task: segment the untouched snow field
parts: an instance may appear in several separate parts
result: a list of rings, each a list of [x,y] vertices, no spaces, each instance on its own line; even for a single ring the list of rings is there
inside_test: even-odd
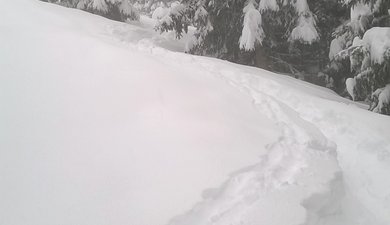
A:
[[[172,34],[157,35],[153,30],[153,20],[146,18],[132,25],[115,22],[80,11],[32,0],[0,0],[0,158],[0,225],[51,225],[56,224],[75,225],[259,225],[358,225],[390,225],[390,117],[369,112],[326,89],[259,69],[242,66],[215,59],[182,54],[186,41],[175,41]]]

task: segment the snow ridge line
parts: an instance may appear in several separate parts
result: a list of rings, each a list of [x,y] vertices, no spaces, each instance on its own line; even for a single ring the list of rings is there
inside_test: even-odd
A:
[[[216,195],[195,206],[193,210],[182,216],[173,219],[171,225],[196,224],[226,224],[229,220],[231,224],[248,224],[257,223],[265,219],[255,216],[261,213],[259,204],[270,195],[277,199],[287,193],[293,193],[301,197],[294,200],[294,208],[302,204],[306,211],[299,210],[291,214],[291,207],[283,208],[275,207],[275,211],[286,211],[280,213],[286,217],[293,216],[287,220],[289,224],[315,224],[340,217],[340,200],[344,192],[342,176],[337,160],[336,146],[325,137],[315,126],[300,118],[298,114],[286,105],[263,92],[251,88],[245,84],[236,82],[226,77],[232,74],[211,70],[215,74],[237,88],[249,94],[252,98],[257,109],[278,122],[283,134],[279,140],[269,147],[269,154],[265,155],[260,163],[246,170],[233,175],[219,190]],[[280,221],[274,218],[268,218],[267,224],[286,224],[286,220]],[[240,185],[244,185],[241,190],[230,193],[230,189],[237,185],[236,179],[240,181]],[[326,171],[316,169],[319,164],[329,167]],[[255,201],[245,206],[245,199],[251,199]],[[203,65],[209,72],[212,65],[207,64]],[[242,196],[241,200],[237,199],[231,202],[225,199],[240,198]],[[322,179],[318,180],[312,179],[319,174]],[[209,219],[198,220],[206,214]],[[294,220],[290,220],[299,214],[301,218]],[[220,212],[220,206],[226,210]],[[214,205],[214,209],[210,209],[210,205]],[[284,201],[282,197],[279,201]],[[268,207],[264,211],[269,211]],[[319,188],[321,191],[315,190]]]
[[[298,90],[304,86],[308,92],[319,90],[294,80],[287,80],[291,85],[285,84],[287,79],[282,79],[269,71],[262,71],[262,76],[255,75],[261,70],[242,66],[238,69],[236,65],[224,62],[220,60],[177,53],[156,46],[154,41],[145,38],[134,44],[122,39],[121,42],[132,50],[137,50],[155,56],[158,61],[162,58],[174,59],[174,63],[169,60],[163,61],[174,68],[178,63],[190,66],[202,67],[205,72],[215,75],[249,94],[261,90],[269,96],[277,97],[279,103],[282,102],[309,124],[311,123],[337,144],[337,150],[339,163],[335,163],[334,168],[341,167],[342,171],[335,172],[333,181],[329,183],[332,190],[325,193],[325,195],[314,194],[302,200],[299,204],[313,210],[316,203],[322,203],[322,207],[318,207],[314,212],[307,211],[305,224],[318,224],[320,220],[317,215],[321,214],[323,220],[329,218],[332,224],[375,224],[382,225],[390,223],[390,218],[388,212],[390,208],[390,180],[386,171],[390,171],[390,144],[380,131],[372,129],[363,124],[352,123],[367,118],[369,112],[352,107],[356,115],[351,115],[345,111],[349,103],[340,97],[332,97],[327,91],[313,92],[315,96],[310,96],[306,93]],[[216,207],[217,202],[212,200],[218,191],[214,190],[212,195],[205,196],[204,202],[208,202]],[[279,223],[271,220],[262,224],[293,224],[292,220]],[[331,200],[326,201],[319,201],[322,197],[327,195]],[[370,141],[366,137],[367,127],[371,133]],[[386,125],[390,125],[388,120],[379,120]],[[200,211],[197,206],[191,211]],[[227,220],[225,224],[236,224]],[[344,198],[344,189],[348,191]],[[319,141],[312,141],[314,146]],[[334,204],[333,210],[328,206]],[[203,224],[194,222],[186,224]],[[260,102],[253,97],[255,103]],[[188,212],[187,218],[192,217]],[[220,189],[227,185],[227,181]],[[250,72],[244,75],[245,70]],[[264,221],[260,217],[258,221]],[[259,107],[264,111],[264,107]],[[252,169],[259,165],[254,165]],[[255,213],[259,214],[259,209]],[[342,212],[340,216],[340,207]]]
[[[390,147],[389,143],[378,131],[367,129],[365,124],[356,123],[356,120],[361,118],[368,119],[367,115],[382,117],[379,115],[373,114],[367,111],[356,108],[356,115],[347,115],[345,112],[346,105],[334,101],[326,100],[321,100],[295,90],[283,90],[291,88],[252,73],[245,74],[235,73],[225,73],[223,78],[236,85],[240,88],[245,87],[253,92],[264,90],[268,95],[277,97],[278,101],[282,102],[309,124],[313,124],[313,127],[317,127],[320,132],[326,133],[328,139],[337,143],[337,152],[338,166],[341,168],[343,181],[335,187],[338,191],[340,187],[347,190],[346,195],[337,203],[343,212],[343,218],[337,216],[340,224],[390,224],[389,212],[390,208],[390,176],[383,171],[389,171],[390,167]],[[371,131],[369,138],[367,136],[367,130]],[[335,220],[330,224],[337,224]],[[387,124],[388,120],[383,120]]]
[[[270,118],[278,122],[283,134],[279,140],[268,147],[269,153],[261,158],[261,162],[244,170],[235,173],[218,189],[204,191],[204,201],[197,204],[188,212],[172,219],[168,225],[215,225],[238,224],[242,225],[257,223],[264,220],[268,225],[277,224],[295,224],[299,225],[314,224],[310,221],[319,221],[320,214],[328,211],[325,207],[330,204],[319,200],[327,199],[338,200],[344,191],[335,188],[343,185],[332,185],[342,183],[340,172],[337,162],[336,146],[327,140],[323,134],[314,126],[299,117],[297,113],[286,105],[279,102],[270,95],[255,90],[248,85],[243,85],[228,77],[235,74],[230,71],[220,72],[214,65],[202,63],[199,57],[171,52],[163,48],[158,47],[150,40],[141,38],[136,45],[128,46],[149,54],[172,58],[190,66],[196,65],[212,75],[224,80],[236,88],[247,93],[251,97],[256,108]],[[321,163],[328,168],[330,163],[331,168],[323,171],[314,169]],[[279,220],[270,212],[278,211],[284,216]],[[285,200],[289,196],[300,196],[289,201],[286,206]],[[317,180],[317,177],[323,177],[322,172],[326,172],[325,179]],[[336,208],[331,214],[338,215],[339,208]],[[311,128],[309,132],[305,131],[305,126]],[[290,119],[289,113],[295,117]],[[245,79],[242,81],[249,82],[249,80]]]
[[[316,193],[314,192],[300,203],[306,209],[306,218],[302,225],[322,224],[326,221],[332,220],[333,222],[341,219],[341,215],[340,200],[345,193],[343,182],[342,173],[339,167],[337,159],[337,148],[336,144],[328,140],[317,127],[300,117],[298,113],[285,104],[279,101],[273,97],[261,91],[251,88],[247,79],[240,80],[240,83],[235,82],[231,79],[224,77],[222,79],[226,80],[235,87],[249,93],[253,100],[256,107],[260,112],[264,113],[264,95],[268,104],[267,108],[271,110],[271,115],[267,113],[269,117],[284,124],[284,137],[288,137],[292,138],[300,144],[307,151],[311,151],[315,150],[324,151],[331,155],[332,159],[337,163],[337,169],[330,180],[324,180],[322,181],[328,185],[324,191]],[[292,130],[301,135],[297,136],[290,135],[285,131],[290,131]],[[330,155],[322,155],[326,158]],[[307,168],[310,172],[313,169]],[[279,105],[276,107],[271,105]],[[224,75],[229,75],[229,73]]]
[[[179,60],[181,64],[203,68],[205,72],[223,79],[235,87],[247,93],[252,98],[257,109],[279,123],[282,128],[283,136],[275,143],[269,146],[269,154],[263,157],[260,163],[236,173],[218,189],[204,191],[205,200],[195,205],[192,210],[180,216],[173,218],[169,224],[173,225],[242,224],[251,224],[266,220],[268,224],[313,224],[312,221],[322,221],[330,218],[329,214],[338,216],[340,209],[333,207],[333,212],[325,206],[332,205],[340,199],[343,193],[342,176],[337,162],[336,145],[330,141],[312,124],[300,118],[299,114],[286,105],[278,101],[271,96],[252,88],[248,85],[244,85],[229,78],[233,74],[231,69],[222,73],[213,64],[203,63],[200,57],[185,55],[174,53],[156,46],[148,40],[142,40],[135,46],[138,50],[154,55]],[[273,215],[270,219],[264,215],[273,210],[281,211],[285,218],[278,220]],[[288,196],[296,196],[288,203],[289,207],[285,207],[285,201]],[[327,169],[317,169],[319,164]],[[331,199],[331,203],[322,200]],[[247,79],[243,79],[244,82],[251,82]],[[262,209],[265,214],[260,214]]]
[[[329,211],[333,218],[326,216],[329,221],[333,224],[390,224],[390,218],[388,213],[390,209],[390,177],[382,172],[390,170],[390,154],[389,143],[385,141],[383,136],[377,134],[374,129],[368,141],[366,135],[367,130],[364,124],[356,124],[356,118],[360,118],[362,113],[366,119],[369,112],[356,108],[356,113],[355,118],[345,114],[346,105],[333,101],[324,99],[320,101],[317,97],[310,96],[276,82],[271,79],[265,79],[269,72],[264,72],[263,76],[257,76],[253,73],[243,73],[239,70],[229,68],[230,72],[224,72],[222,78],[226,80],[231,84],[241,89],[249,90],[252,96],[256,99],[255,92],[265,92],[270,96],[277,96],[277,101],[284,104],[299,116],[301,119],[314,127],[320,132],[326,132],[328,139],[337,143],[337,155],[338,163],[337,167],[340,168],[342,173],[337,175],[339,177],[338,182],[333,182],[337,197],[332,199],[338,200],[332,204],[338,207],[336,214],[330,208],[325,205],[321,212]],[[319,198],[315,194],[312,199]],[[379,192],[382,197],[377,199]],[[309,132],[314,129],[308,129]]]

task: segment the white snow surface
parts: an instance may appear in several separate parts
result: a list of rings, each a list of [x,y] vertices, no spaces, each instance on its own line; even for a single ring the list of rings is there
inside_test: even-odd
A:
[[[374,63],[378,63],[379,64],[383,63],[385,53],[389,48],[390,50],[390,28],[388,27],[374,27],[365,32],[364,36],[363,37],[362,44],[364,44],[370,52],[371,61]]]
[[[277,0],[260,0],[259,5],[259,9],[261,12],[270,9],[268,10],[277,11],[279,10],[279,7],[276,1]]]
[[[390,117],[369,112],[328,90],[284,76],[211,58],[193,56],[180,53],[186,44],[174,40],[172,33],[160,36],[153,30],[153,21],[142,16],[140,23],[130,24],[119,23],[80,11],[32,0],[0,0],[0,72],[0,224],[15,225],[50,225],[54,224],[111,225],[120,224],[143,225],[228,225],[249,225],[256,224],[279,225],[323,225],[390,224]]]

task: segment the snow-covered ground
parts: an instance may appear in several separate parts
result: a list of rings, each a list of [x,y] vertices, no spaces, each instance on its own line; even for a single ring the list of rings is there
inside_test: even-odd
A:
[[[111,225],[119,224],[140,225],[236,225],[367,224],[390,225],[390,118],[369,112],[326,89],[259,69],[242,66],[215,59],[184,54],[185,41],[175,41],[172,34],[159,35],[153,31],[153,21],[143,17],[139,23],[129,24],[118,23],[80,11],[32,0],[0,0],[0,187],[0,225],[50,225],[54,224]]]

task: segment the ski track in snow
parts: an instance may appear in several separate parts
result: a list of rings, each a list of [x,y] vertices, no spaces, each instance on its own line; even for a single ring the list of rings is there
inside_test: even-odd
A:
[[[282,132],[280,138],[268,146],[268,153],[256,164],[232,173],[229,179],[218,188],[204,190],[203,200],[181,215],[172,218],[168,225],[256,225],[260,224],[273,225],[312,225],[316,224],[349,225],[367,224],[384,225],[390,224],[390,146],[390,135],[387,130],[390,125],[389,118],[360,109],[353,103],[335,95],[331,91],[256,68],[242,66],[216,59],[183,54],[185,40],[189,35],[179,42],[172,42],[173,34],[169,33],[161,36],[152,30],[152,21],[143,17],[141,23],[131,25],[114,22],[107,26],[96,25],[98,28],[90,29],[80,22],[80,29],[89,31],[93,35],[111,44],[118,45],[131,51],[137,51],[163,63],[168,67],[200,71],[220,79],[248,96],[257,110],[277,123]],[[100,28],[101,32],[96,34],[94,29]],[[365,121],[371,117],[373,121]]]
[[[390,171],[390,152],[389,143],[382,137],[373,133],[370,141],[363,135],[364,124],[357,128],[353,122],[360,117],[328,109],[333,107],[337,109],[348,107],[356,109],[357,114],[370,114],[361,110],[355,104],[335,95],[334,101],[321,99],[331,91],[323,89],[317,96],[309,96],[296,90],[289,91],[290,87],[281,85],[285,82],[296,82],[289,78],[281,77],[281,84],[268,78],[276,75],[259,69],[240,66],[218,60],[172,52],[166,49],[167,45],[158,38],[145,36],[134,41],[131,32],[127,33],[123,26],[109,28],[108,33],[127,45],[131,49],[136,49],[161,59],[166,58],[174,60],[165,60],[168,65],[174,67],[178,64],[198,69],[223,80],[251,97],[254,105],[259,111],[278,123],[282,130],[282,134],[279,140],[268,147],[269,153],[257,164],[232,174],[230,179],[218,188],[204,191],[204,199],[187,212],[172,219],[170,225],[212,225],[287,224],[307,225],[316,224],[389,224],[390,200],[390,179],[383,182],[383,171]],[[379,163],[382,170],[371,169],[370,165]],[[381,196],[370,195],[370,189],[375,189],[376,193],[380,192]],[[320,88],[307,84],[306,89]],[[180,48],[175,47],[170,50],[176,51]],[[257,76],[260,71],[264,76]]]

